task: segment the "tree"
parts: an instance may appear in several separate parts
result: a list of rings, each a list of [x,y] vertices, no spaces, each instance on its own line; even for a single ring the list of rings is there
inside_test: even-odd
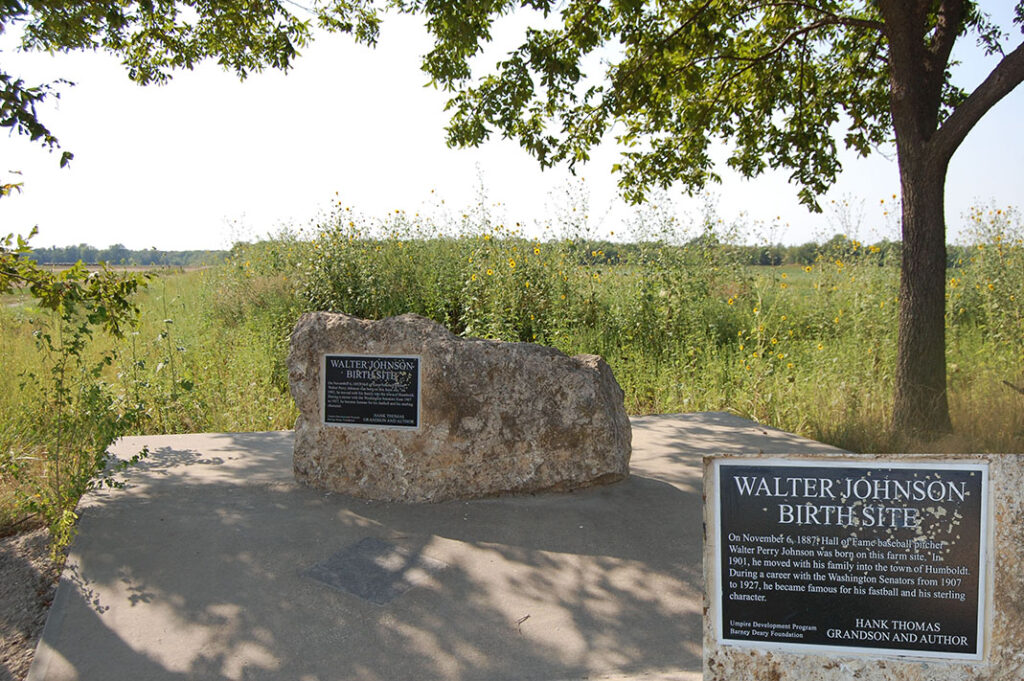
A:
[[[725,142],[731,150],[726,164],[749,178],[772,168],[787,168],[804,204],[818,211],[817,199],[834,181],[840,169],[836,138],[863,156],[885,143],[895,142],[902,190],[902,247],[898,352],[892,425],[897,433],[938,433],[951,430],[946,391],[945,336],[945,250],[944,185],[949,159],[982,116],[1024,80],[1024,44],[1004,48],[1010,37],[970,0],[681,0],[663,3],[526,0],[521,4],[548,18],[539,28],[527,30],[523,42],[485,76],[473,82],[470,62],[489,38],[494,20],[520,4],[505,0],[441,3],[412,0],[405,9],[425,12],[436,43],[423,64],[436,83],[452,91],[449,142],[455,145],[478,145],[495,130],[520,142],[544,166],[587,161],[590,149],[611,134],[624,146],[619,183],[628,199],[642,200],[648,188],[680,182],[692,190],[718,179],[708,147],[713,139]],[[998,62],[986,79],[969,94],[952,83],[950,68],[954,43],[971,33]],[[1013,24],[1024,26],[1024,2],[1017,2]],[[603,70],[598,78],[586,76],[587,65]]]
[[[122,244],[118,243],[110,246],[97,254],[97,260],[105,263],[114,265],[121,264],[127,264],[128,260],[131,256],[130,250]]]

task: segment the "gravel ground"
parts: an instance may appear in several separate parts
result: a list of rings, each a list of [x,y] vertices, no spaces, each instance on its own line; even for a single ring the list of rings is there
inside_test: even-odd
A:
[[[53,598],[59,573],[48,559],[48,535],[44,527],[0,539],[0,681],[21,681],[26,677]]]

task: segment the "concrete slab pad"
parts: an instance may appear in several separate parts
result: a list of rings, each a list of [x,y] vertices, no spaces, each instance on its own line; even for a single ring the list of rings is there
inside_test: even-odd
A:
[[[81,504],[81,524],[29,676],[30,681],[165,679],[424,681],[619,679],[700,679],[702,631],[702,456],[718,452],[823,452],[835,449],[727,414],[707,413],[634,418],[632,476],[620,484],[570,494],[507,497],[466,502],[407,505],[365,501],[299,487],[291,477],[291,432],[157,436],[123,439],[114,452],[126,458],[146,444],[152,455],[127,475],[128,489],[90,494]],[[368,562],[394,573],[366,591],[389,596],[381,604],[354,589],[335,589],[309,573],[364,541],[363,556],[342,556],[334,567]]]

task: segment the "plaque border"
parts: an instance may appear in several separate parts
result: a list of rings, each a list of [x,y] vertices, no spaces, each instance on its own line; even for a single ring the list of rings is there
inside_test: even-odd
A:
[[[422,408],[422,370],[423,366],[422,355],[414,354],[377,354],[342,352],[321,352],[318,386],[318,405],[320,425],[324,427],[333,427],[387,430],[417,431],[420,429]],[[417,360],[416,419],[416,426],[352,423],[335,423],[326,421],[326,364],[328,357],[355,357],[362,358],[413,359]]]
[[[930,457],[917,462],[870,459],[862,463],[855,460],[838,461],[833,458],[811,458],[789,459],[712,455],[714,519],[712,531],[704,534],[714,540],[713,571],[714,586],[710,595],[714,612],[715,641],[718,646],[731,646],[803,654],[822,654],[831,653],[875,657],[922,658],[977,662],[985,659],[989,642],[985,629],[986,620],[992,616],[989,567],[993,565],[991,552],[993,526],[990,520],[992,512],[989,490],[989,461],[981,460],[966,462],[961,459],[945,460],[938,457]],[[720,469],[722,465],[747,466],[854,468],[865,469],[928,469],[975,470],[981,473],[981,494],[978,563],[978,584],[977,647],[975,653],[958,653],[887,648],[870,648],[850,646],[772,642],[762,642],[728,638],[724,636],[721,522],[721,482]]]

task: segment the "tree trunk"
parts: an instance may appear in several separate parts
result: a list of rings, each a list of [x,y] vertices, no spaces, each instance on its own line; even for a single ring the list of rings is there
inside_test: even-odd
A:
[[[946,391],[945,314],[946,241],[944,211],[944,186],[949,161],[956,144],[936,144],[946,64],[965,11],[964,0],[950,0],[942,4],[940,23],[929,37],[927,12],[933,3],[928,0],[880,0],[879,8],[886,20],[885,32],[890,46],[890,106],[898,157],[902,194],[902,248],[894,406],[891,426],[895,434],[902,437],[929,436],[952,431]]]
[[[941,434],[952,431],[946,391],[945,308],[946,244],[944,210],[944,189],[948,160],[936,158],[913,145],[900,145],[899,161],[902,190],[902,261],[899,300],[898,336],[892,428],[896,434],[904,436]]]

